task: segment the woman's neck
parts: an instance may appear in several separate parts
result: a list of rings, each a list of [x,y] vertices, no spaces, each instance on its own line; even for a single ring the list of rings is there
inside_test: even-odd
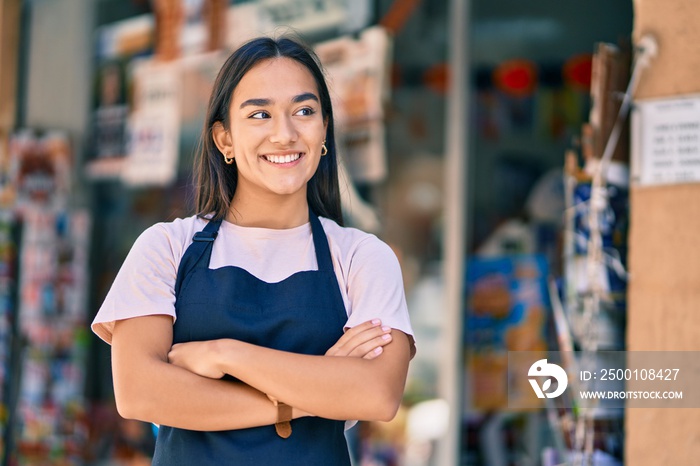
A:
[[[253,198],[245,196],[234,195],[229,211],[226,217],[226,221],[240,226],[275,229],[287,229],[297,227],[309,221],[308,213],[309,209],[306,197],[300,198],[299,196],[279,197],[265,199]]]

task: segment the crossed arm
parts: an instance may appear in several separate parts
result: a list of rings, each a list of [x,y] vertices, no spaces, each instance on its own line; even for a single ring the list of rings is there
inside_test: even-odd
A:
[[[122,416],[165,425],[195,430],[227,430],[274,424],[277,410],[269,400],[268,395],[294,407],[294,417],[313,415],[333,419],[389,420],[394,416],[401,400],[409,361],[409,342],[407,336],[398,330],[390,330],[391,339],[385,340],[381,336],[390,333],[379,325],[368,322],[348,331],[324,356],[309,356],[273,350],[230,339],[186,343],[172,347],[172,318],[163,314],[117,321],[112,340],[112,363],[117,408]],[[219,380],[225,374],[230,374],[243,382]]]

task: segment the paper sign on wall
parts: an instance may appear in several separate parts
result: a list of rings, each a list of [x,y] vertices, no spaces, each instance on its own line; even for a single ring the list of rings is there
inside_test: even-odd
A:
[[[124,183],[134,186],[157,185],[165,186],[173,182],[177,174],[178,156],[178,148],[180,133],[180,123],[181,73],[176,63],[159,63],[151,61],[146,61],[137,65],[134,71],[134,110],[129,117],[128,126],[129,133],[128,154],[121,176]]]
[[[700,182],[700,95],[680,98],[652,100],[637,102],[632,118],[632,168],[633,180],[639,185],[646,186],[668,184],[695,183]]]

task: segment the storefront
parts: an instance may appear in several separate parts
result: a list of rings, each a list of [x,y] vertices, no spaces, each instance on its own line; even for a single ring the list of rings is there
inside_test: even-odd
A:
[[[632,25],[632,5],[601,3],[563,7],[553,3],[494,5],[475,1],[465,11],[456,1],[452,15],[452,43],[467,43],[465,49],[453,51],[451,62],[468,69],[468,73],[454,75],[462,80],[451,91],[456,97],[468,81],[472,92],[450,101],[452,118],[448,123],[448,187],[455,198],[467,200],[457,207],[448,205],[448,244],[468,257],[467,263],[445,256],[450,319],[463,318],[464,326],[452,333],[450,339],[460,356],[446,367],[461,366],[463,378],[445,381],[456,391],[464,417],[451,420],[450,433],[441,448],[442,464],[452,464],[456,455],[463,464],[507,464],[513,461],[543,461],[547,453],[551,462],[566,449],[578,450],[573,443],[557,441],[562,425],[556,416],[545,417],[545,411],[521,411],[510,406],[509,391],[516,389],[508,377],[508,351],[537,351],[561,348],[561,335],[555,333],[548,276],[562,277],[559,287],[571,286],[574,255],[563,248],[566,229],[575,225],[562,222],[568,191],[576,188],[563,185],[564,155],[568,148],[577,151],[575,165],[583,164],[586,154],[580,153],[582,125],[595,114],[591,107],[591,70],[596,43],[607,42],[626,48],[618,39],[627,37]],[[611,457],[622,457],[622,412],[618,411],[604,433]],[[613,346],[624,348],[624,323],[618,323]],[[568,319],[575,317],[577,306],[572,298],[566,307]],[[465,133],[459,119],[472,121]],[[577,334],[575,343],[579,349],[584,335]],[[450,456],[455,448],[460,454]]]

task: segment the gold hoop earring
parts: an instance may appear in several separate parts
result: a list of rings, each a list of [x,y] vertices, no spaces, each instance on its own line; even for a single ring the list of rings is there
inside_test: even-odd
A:
[[[328,152],[328,150],[325,144],[326,141],[324,141],[322,145],[321,152],[321,156],[325,156]]]
[[[226,156],[230,154],[230,152],[226,152],[228,153],[224,154],[224,159],[225,163],[230,165],[231,164],[234,162],[234,158],[236,157],[228,157]]]

